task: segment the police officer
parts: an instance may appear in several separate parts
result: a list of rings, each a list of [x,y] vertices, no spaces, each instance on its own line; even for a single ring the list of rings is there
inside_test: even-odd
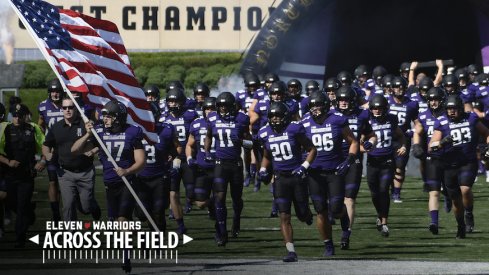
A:
[[[16,235],[16,247],[19,248],[25,246],[26,234],[29,226],[33,221],[34,216],[31,201],[34,185],[34,179],[37,173],[41,171],[45,168],[46,162],[44,158],[37,162],[34,155],[41,153],[41,145],[44,140],[44,136],[40,128],[35,124],[25,122],[26,118],[30,112],[26,106],[22,104],[18,104],[10,111],[13,118],[12,123],[7,125],[0,138],[0,162],[7,166],[5,177],[7,188],[7,204],[17,215],[15,227]]]
[[[94,220],[100,219],[101,212],[94,195],[95,173],[95,169],[93,163],[93,152],[90,151],[85,154],[75,155],[71,153],[71,148],[74,142],[86,133],[84,124],[73,102],[69,97],[62,100],[62,107],[64,119],[55,123],[51,128],[47,135],[42,148],[46,160],[50,161],[53,155],[53,150],[57,154],[59,166],[57,170],[57,174],[63,203],[63,220],[68,221],[77,220],[76,204],[81,206],[79,210],[84,214],[92,213]]]

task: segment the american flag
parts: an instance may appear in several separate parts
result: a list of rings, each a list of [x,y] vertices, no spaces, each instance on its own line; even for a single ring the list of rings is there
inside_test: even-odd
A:
[[[116,99],[126,105],[128,110],[128,123],[141,127],[149,141],[157,142],[158,138],[154,131],[154,120],[150,107],[130,65],[129,59],[121,37],[115,24],[109,21],[94,18],[71,10],[61,9],[49,3],[39,0],[10,0],[17,15],[33,29],[32,34],[38,45],[45,54],[48,62],[55,67],[68,89],[72,92],[82,92],[91,104],[100,108],[111,100]]]

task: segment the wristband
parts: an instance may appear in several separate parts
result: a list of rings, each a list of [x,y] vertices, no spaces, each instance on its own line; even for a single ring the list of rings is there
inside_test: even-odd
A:
[[[307,161],[304,161],[302,164],[302,166],[306,169],[308,169],[310,165],[311,164]]]
[[[268,170],[264,167],[261,167],[259,171],[260,172],[265,172]]]
[[[44,165],[46,165],[46,160],[42,159],[38,162]]]

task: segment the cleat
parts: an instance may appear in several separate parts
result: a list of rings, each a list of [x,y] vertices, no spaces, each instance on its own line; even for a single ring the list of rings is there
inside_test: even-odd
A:
[[[172,209],[169,209],[169,213],[168,218],[170,220],[175,220],[175,219]]]
[[[380,218],[377,218],[376,223],[376,227],[379,232],[382,230],[382,223]]]
[[[449,197],[445,196],[444,197],[444,209],[446,213],[449,213],[451,211],[452,207],[452,201]]]
[[[325,243],[325,250],[323,254],[323,256],[327,257],[336,255],[335,254],[335,251],[333,242],[334,241],[330,240],[326,242]]]
[[[228,241],[228,239],[227,232],[224,236],[220,236],[217,232],[215,235],[215,240],[218,247],[224,247]]]
[[[403,201],[401,199],[400,194],[394,194],[393,192],[392,197],[392,199],[394,203],[402,203]]]
[[[261,186],[261,181],[257,180],[255,182],[253,191],[256,192],[258,192],[260,190]]]
[[[381,232],[380,230],[382,236],[384,237],[388,237],[389,235],[389,229],[387,225],[385,224],[383,224],[381,228]]]
[[[283,262],[297,262],[298,260],[297,254],[294,252],[288,252],[288,254],[284,257],[283,258]]]
[[[486,178],[486,183],[489,183],[489,171],[487,171],[485,172]]]
[[[473,213],[466,212],[465,215],[465,219],[466,227],[465,225],[466,231],[465,229],[466,233],[472,233],[474,229],[474,218]]]
[[[438,235],[438,225],[434,223],[431,223],[429,226],[429,231],[434,235]]]
[[[130,274],[132,269],[131,263],[129,259],[128,259],[123,263],[122,268],[122,269],[126,274]]]
[[[186,204],[184,211],[184,214],[189,214],[192,210],[192,205],[190,201],[187,201]]]
[[[231,234],[233,238],[237,238],[240,232],[240,219],[237,219],[233,218],[233,223],[231,231]]]
[[[248,174],[247,174],[244,180],[244,187],[248,187],[250,185],[251,179],[250,175]]]
[[[270,214],[270,218],[273,218],[278,217],[278,207],[274,200],[272,202],[272,209]]]
[[[311,213],[310,217],[304,222],[309,226],[312,225],[313,221],[313,215]]]
[[[340,246],[341,250],[345,250],[349,249],[349,247],[351,231],[347,230],[349,231],[343,231],[342,233],[342,237],[340,242]]]
[[[179,225],[176,231],[178,233],[176,234],[182,235],[187,233],[187,228],[183,225],[181,226]]]
[[[466,230],[465,225],[458,225],[457,228],[457,232],[456,239],[464,239],[466,236]]]

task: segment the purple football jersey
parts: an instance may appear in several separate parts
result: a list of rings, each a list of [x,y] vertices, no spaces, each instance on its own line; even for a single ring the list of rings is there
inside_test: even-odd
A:
[[[186,110],[181,116],[175,117],[170,113],[165,114],[160,118],[160,122],[163,122],[171,124],[174,126],[177,133],[178,140],[183,148],[185,148],[188,139],[190,124],[198,117],[197,113],[193,110]],[[181,155],[181,159],[185,159],[185,154],[183,151]]]
[[[438,119],[434,116],[432,112],[429,109],[425,111],[421,113],[420,113],[418,118],[423,127],[423,132],[426,142],[427,147],[428,147],[435,128],[435,124]],[[439,157],[441,154],[441,150],[429,153],[430,156],[435,156]]]
[[[345,126],[348,126],[348,122],[347,118],[337,111],[329,111],[328,116],[322,124],[316,123],[313,118],[309,116],[301,121],[302,124],[305,129],[306,135],[313,143],[317,150],[317,155],[315,159],[311,164],[311,168],[326,170],[334,170],[343,160],[342,146],[343,136],[342,131]]]
[[[462,98],[463,103],[471,103],[475,102],[476,98],[476,92],[472,91],[468,89],[465,89],[461,90],[460,94],[461,100]]]
[[[475,96],[479,101],[483,107],[483,111],[485,112],[485,111],[489,110],[489,87],[487,86],[478,86],[478,88]]]
[[[168,168],[168,159],[169,153],[173,145],[173,141],[175,137],[176,132],[174,126],[170,124],[166,123],[156,123],[156,132],[158,133],[159,139],[158,143],[151,145],[147,141],[143,139],[142,141],[146,154],[146,164],[144,168],[138,175],[144,177],[150,177],[163,176]]]
[[[410,94],[410,100],[413,101],[417,102],[419,107],[418,113],[420,113],[425,112],[428,108],[428,104],[426,100],[421,97],[421,95],[417,92]]]
[[[39,114],[43,119],[45,123],[46,127],[46,134],[53,124],[64,119],[62,109],[60,104],[60,106],[56,106],[50,99],[47,99],[43,101],[38,105],[38,110]]]
[[[303,98],[300,103],[301,113],[301,117],[304,117],[305,114],[309,112],[309,106],[310,98],[307,96]]]
[[[258,132],[258,130],[262,127],[267,124],[268,120],[268,111],[270,106],[270,102],[267,98],[262,100],[258,101],[256,105],[254,110],[257,115],[258,113],[259,118],[259,122],[254,124],[253,127],[253,133]]]
[[[377,137],[377,141],[376,146],[367,154],[373,156],[393,156],[393,145],[392,143],[395,130],[398,126],[397,116],[388,113],[385,120],[375,118],[374,116],[370,114],[369,119],[369,123]]]
[[[399,126],[404,133],[409,129],[411,129],[411,122],[415,120],[418,116],[418,103],[409,99],[408,97],[404,97],[402,103],[396,103],[392,95],[388,97],[388,101],[390,106],[389,109],[389,113],[396,116],[399,124]]]
[[[241,112],[238,112],[230,118],[222,117],[216,112],[211,112],[208,117],[209,126],[212,131],[213,140],[215,141],[216,158],[224,160],[235,160],[240,158],[241,152],[241,146],[244,133],[249,131],[249,127],[250,121],[248,116]]]
[[[236,101],[240,109],[241,110],[246,114],[248,114],[248,110],[253,101],[253,98],[254,94],[252,94],[249,92],[245,90],[239,90],[235,95]]]
[[[204,148],[205,140],[208,128],[208,122],[202,117],[195,120],[191,123],[189,131],[193,135],[195,142],[196,148],[194,148],[196,152],[196,157],[195,157],[198,166],[204,169],[209,169],[214,167],[216,163],[212,162],[205,161],[205,150]],[[215,155],[215,148],[214,150],[215,143],[215,139],[213,139],[210,151],[211,154]]]
[[[255,99],[259,101],[262,100],[268,100],[269,98],[268,92],[264,89],[258,89],[253,95],[253,99]]]
[[[437,130],[442,132],[442,138],[450,135],[453,141],[453,143],[444,148],[443,157],[444,162],[449,165],[463,165],[469,162],[477,160],[476,151],[477,153],[477,146],[479,139],[479,134],[476,128],[476,125],[479,120],[478,116],[472,112],[470,113],[464,113],[461,120],[457,122],[450,121],[445,115],[438,117],[434,127]]]
[[[114,134],[105,129],[102,125],[96,127],[96,132],[99,136],[118,166],[122,168],[128,168],[135,163],[134,156],[134,149],[143,149],[142,141],[143,137],[143,132],[141,128],[132,125],[126,124],[125,128],[122,132]],[[101,149],[98,154],[103,167],[103,175],[104,183],[109,184],[123,181],[116,173],[112,164],[108,159],[107,155]],[[134,177],[134,175],[130,175],[125,178],[131,181]]]
[[[275,133],[269,125],[262,127],[259,132],[259,137],[261,142],[264,146],[271,154],[271,158],[273,169],[276,171],[285,171],[289,172],[295,169],[301,165],[302,161],[301,151],[303,151],[297,137],[306,135],[304,126],[298,122],[291,122],[282,133]]]
[[[358,108],[348,115],[344,115],[347,119],[349,127],[358,142],[362,134],[368,134],[372,132],[372,129],[369,123],[369,112],[370,111]],[[343,140],[342,143],[343,157],[347,157],[349,153],[349,149],[350,145],[346,140]]]

